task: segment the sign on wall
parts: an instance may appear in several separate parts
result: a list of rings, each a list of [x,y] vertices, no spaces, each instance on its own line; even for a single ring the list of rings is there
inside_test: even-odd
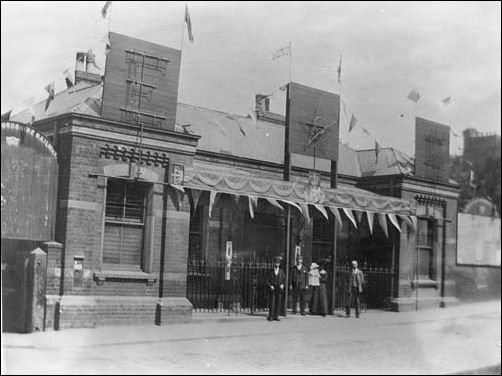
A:
[[[459,213],[458,218],[458,234],[457,257],[457,263],[461,264],[491,266],[501,266],[501,239],[500,230],[501,222],[500,218],[494,218],[469,214]]]
[[[415,176],[430,179],[436,181],[445,182],[449,182],[449,169],[450,129],[448,126],[425,119],[417,117],[415,127]]]
[[[315,152],[315,157],[334,161],[338,161],[339,123],[339,117],[340,99],[339,95],[292,82],[288,85],[289,102],[287,108],[287,117],[289,121],[287,125],[286,150],[293,154],[307,155],[313,157]]]
[[[106,58],[105,74],[102,105],[102,117],[132,124],[141,123],[147,126],[158,127],[174,131],[176,115],[181,51],[116,33],[110,32],[109,37],[111,49]]]

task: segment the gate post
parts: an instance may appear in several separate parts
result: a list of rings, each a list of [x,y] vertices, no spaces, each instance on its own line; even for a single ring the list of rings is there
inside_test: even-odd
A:
[[[26,332],[29,333],[44,330],[45,308],[46,271],[47,265],[47,255],[42,249],[38,248],[30,252],[28,260],[26,300],[23,308],[26,313]]]

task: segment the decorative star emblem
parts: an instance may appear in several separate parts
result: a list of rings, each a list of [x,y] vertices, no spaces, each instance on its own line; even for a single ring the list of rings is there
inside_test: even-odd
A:
[[[320,115],[320,109],[321,103],[319,103],[319,106],[316,112],[313,116],[313,120],[309,122],[299,122],[304,130],[308,135],[304,150],[306,150],[312,146],[318,147],[324,155],[324,144],[323,146],[324,136],[331,131],[338,120],[330,122],[324,117]]]

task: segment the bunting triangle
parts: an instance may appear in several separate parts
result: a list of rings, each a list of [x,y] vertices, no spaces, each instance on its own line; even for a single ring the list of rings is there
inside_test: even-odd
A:
[[[310,222],[310,217],[308,207],[309,206],[305,203],[299,203],[303,215],[307,221],[308,222]]]
[[[329,207],[330,211],[332,212],[336,219],[340,227],[342,227],[343,223],[339,212],[337,208],[335,207]]]
[[[291,201],[285,200],[281,200],[284,202],[290,205],[295,207],[296,208],[301,212],[302,212],[302,210],[300,206],[296,203]]]
[[[387,238],[389,237],[387,225],[386,214],[384,213],[378,213],[378,215],[379,223]]]
[[[318,204],[314,204],[314,207],[320,212],[321,212],[326,219],[326,220],[330,221],[329,220],[328,214],[326,210],[322,205]]]
[[[356,229],[357,229],[357,224],[355,219],[350,209],[346,208],[343,208],[343,210],[346,215],[350,220]]]
[[[196,211],[202,191],[201,190],[193,189],[188,189],[187,193],[188,192],[192,206],[192,210],[194,214]]]
[[[257,202],[257,198],[253,196],[249,196],[249,210],[251,218],[254,218],[254,207],[256,206]]]
[[[397,215],[408,225],[411,230],[413,230],[414,226],[413,223],[408,216],[399,214]]]
[[[360,224],[361,224],[362,218],[362,216],[363,212],[358,210],[356,210],[355,213],[357,218],[357,222]]]
[[[366,211],[367,218],[370,231],[371,235],[373,230],[374,212]]]
[[[213,206],[216,200],[216,195],[217,197],[218,192],[214,191],[208,191],[210,192],[209,201],[209,217],[211,217],[212,211]]]
[[[413,231],[416,231],[418,223],[417,217],[415,216],[410,216],[410,218],[413,224]]]
[[[387,214],[391,222],[398,231],[401,232],[401,229],[399,225],[395,214],[393,213],[389,213]]]
[[[265,197],[266,200],[271,204],[281,210],[284,210],[284,208],[280,205],[278,201],[272,198]]]

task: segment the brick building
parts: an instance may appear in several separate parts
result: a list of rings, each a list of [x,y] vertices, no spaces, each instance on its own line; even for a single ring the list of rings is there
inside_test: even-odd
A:
[[[100,76],[89,72],[76,71],[76,85],[57,94],[45,112],[45,101],[13,117],[14,121],[27,122],[35,115],[33,126],[54,141],[59,157],[59,181],[55,243],[48,243],[47,293],[47,327],[63,328],[114,324],[189,321],[194,307],[187,285],[189,264],[193,258],[215,266],[225,255],[227,242],[231,241],[236,259],[269,259],[278,254],[292,264],[296,245],[308,262],[322,259],[330,261],[333,270],[354,258],[378,270],[390,270],[384,298],[394,310],[413,309],[417,306],[447,304],[451,295],[447,273],[455,254],[456,234],[457,190],[454,182],[440,183],[413,176],[413,161],[395,149],[383,149],[377,163],[373,158],[375,151],[355,151],[340,143],[336,189],[331,188],[332,177],[329,164],[319,160],[317,167],[320,183],[321,204],[306,203],[305,195],[311,191],[310,173],[312,160],[307,157],[294,159],[290,181],[283,181],[285,121],[281,115],[270,113],[257,96],[256,119],[179,103],[176,107],[176,130],[152,126],[139,127],[127,122],[102,117],[103,87]],[[285,234],[289,217],[291,222],[289,237]]]

